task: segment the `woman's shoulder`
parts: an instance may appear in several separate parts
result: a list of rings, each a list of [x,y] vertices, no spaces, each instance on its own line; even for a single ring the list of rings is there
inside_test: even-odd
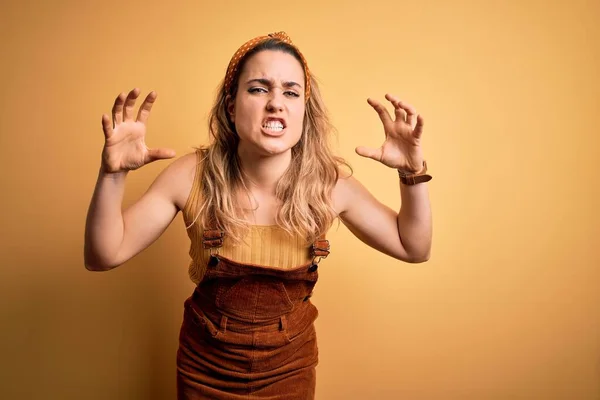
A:
[[[345,211],[349,198],[352,194],[353,189],[358,182],[354,177],[352,169],[346,164],[342,164],[337,167],[338,173],[338,177],[332,191],[332,197],[334,209],[336,210],[337,215],[339,215]]]
[[[195,181],[199,163],[201,159],[200,150],[189,152],[172,161],[165,169],[162,173],[167,180],[171,183],[170,185],[173,189],[173,201],[179,210],[183,210],[188,200]]]

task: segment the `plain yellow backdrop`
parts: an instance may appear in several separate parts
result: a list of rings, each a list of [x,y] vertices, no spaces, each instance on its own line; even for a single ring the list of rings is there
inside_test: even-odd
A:
[[[396,172],[353,153],[356,145],[378,146],[384,137],[380,121],[365,99],[393,93],[415,106],[425,119],[424,152],[434,179],[429,183],[434,217],[434,242],[431,261],[417,266],[396,261],[363,245],[343,226],[331,230],[332,255],[323,263],[314,301],[321,313],[317,323],[320,353],[317,399],[489,399],[600,399],[600,302],[598,117],[600,102],[600,4],[592,1],[325,1],[281,2],[23,1],[7,0],[1,6],[0,182],[2,211],[0,269],[0,399],[173,399],[175,394],[175,353],[184,300],[194,288],[187,276],[189,242],[180,215],[156,243],[122,267],[104,274],[85,271],[82,254],[85,216],[96,179],[103,142],[101,119],[119,92],[141,87],[143,97],[152,89],[159,94],[149,122],[148,145],[174,148],[180,156],[207,141],[206,117],[231,55],[249,38],[284,29],[303,52],[317,77],[338,133],[336,152],[349,160],[357,176],[379,200],[396,209],[401,205]],[[167,162],[157,162],[129,175],[125,206],[138,199]]]

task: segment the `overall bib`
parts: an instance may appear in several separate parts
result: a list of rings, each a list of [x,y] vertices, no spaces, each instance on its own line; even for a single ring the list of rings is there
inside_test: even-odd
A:
[[[314,323],[319,313],[310,298],[318,277],[318,260],[329,255],[329,242],[321,237],[310,249],[314,262],[291,269],[282,269],[238,263],[215,254],[210,257],[205,274],[190,297],[184,302],[184,316],[179,339],[179,348],[177,354],[177,391],[179,400],[200,399],[232,400],[237,399],[270,399],[303,400],[314,399],[318,353]],[[204,232],[204,248],[216,249],[222,245],[224,236],[220,231],[210,230]]]

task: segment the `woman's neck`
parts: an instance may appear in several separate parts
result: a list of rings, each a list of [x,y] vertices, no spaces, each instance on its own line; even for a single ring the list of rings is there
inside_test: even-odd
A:
[[[241,163],[241,167],[244,175],[248,180],[249,190],[256,189],[266,194],[275,194],[275,189],[280,179],[288,168],[291,161],[291,149],[283,153],[271,156],[264,156],[249,152],[242,149],[238,149],[238,155]]]

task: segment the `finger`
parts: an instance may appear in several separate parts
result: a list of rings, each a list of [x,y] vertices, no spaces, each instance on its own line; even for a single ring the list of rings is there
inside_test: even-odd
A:
[[[400,100],[398,97],[386,93],[386,98],[393,103],[396,110],[396,116],[401,109],[405,117],[405,121],[414,129],[415,124],[416,120],[417,112],[415,108],[409,104]]]
[[[423,132],[424,120],[422,116],[421,115],[417,115],[416,120],[417,120],[416,125],[413,131],[413,133],[414,137],[419,138],[421,137]]]
[[[357,154],[364,157],[373,159],[377,161],[381,160],[382,153],[382,149],[380,148],[376,149],[363,146],[358,146],[355,150]]]
[[[386,129],[386,131],[389,126],[394,123],[393,122],[389,113],[385,107],[384,105],[377,101],[369,98],[367,101],[375,110],[378,114]]]
[[[417,112],[415,108],[405,102],[399,101],[398,106],[402,108],[406,113],[407,115],[406,121],[414,130],[417,114]]]
[[[386,94],[385,98],[392,102],[394,102],[408,114],[411,115],[416,115],[417,113],[414,107],[407,103],[402,101],[397,97],[389,94]]]
[[[102,118],[102,124],[104,135],[106,139],[110,138],[112,136],[113,132],[111,121],[109,116],[103,113]]]
[[[386,93],[385,98],[393,104],[395,111],[395,113],[396,121],[400,120],[402,121],[406,121],[407,119],[407,113],[404,111],[400,105],[400,99],[395,96]]]
[[[137,121],[146,124],[152,107],[157,97],[156,92],[152,91],[147,96],[141,106],[138,112]]]
[[[163,148],[160,148],[156,149],[148,149],[146,160],[146,164],[157,160],[168,159],[175,157],[176,154],[174,150],[170,149]]]
[[[132,121],[133,119],[133,109],[135,105],[136,100],[140,93],[140,91],[138,88],[134,88],[134,89],[130,91],[125,101],[124,108],[123,120],[126,121]]]
[[[123,108],[126,96],[128,96],[123,92],[119,94],[119,95],[115,100],[112,111],[113,121],[113,127],[118,124],[122,123],[123,121]]]

